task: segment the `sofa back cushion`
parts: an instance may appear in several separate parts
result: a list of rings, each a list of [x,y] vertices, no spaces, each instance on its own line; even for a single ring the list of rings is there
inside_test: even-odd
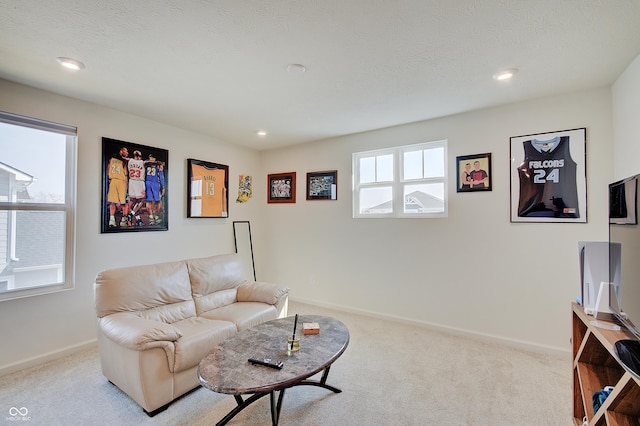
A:
[[[236,254],[227,254],[203,258],[186,260],[191,284],[191,290],[195,301],[196,311],[198,315],[202,313],[218,307],[225,306],[236,301],[237,287],[246,281],[241,257]]]
[[[97,316],[102,317],[117,312],[136,312],[139,316],[164,322],[171,323],[195,316],[195,307],[192,297],[188,271],[185,261],[178,261],[149,265],[128,267],[106,270],[99,273],[96,278],[95,285],[95,299]]]

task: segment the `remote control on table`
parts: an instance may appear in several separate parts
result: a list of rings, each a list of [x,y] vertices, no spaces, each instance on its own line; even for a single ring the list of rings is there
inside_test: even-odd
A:
[[[273,362],[269,359],[266,359],[262,360],[253,358],[249,358],[248,361],[249,362],[253,364],[256,364],[272,368],[277,369],[279,370],[283,368],[284,363],[282,362]]]

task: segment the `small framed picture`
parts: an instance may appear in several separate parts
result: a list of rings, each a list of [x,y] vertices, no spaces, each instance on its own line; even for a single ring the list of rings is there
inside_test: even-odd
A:
[[[187,183],[187,217],[192,218],[226,218],[229,216],[228,211],[228,184],[229,166],[195,159],[187,159],[188,166],[187,169],[188,174]]]
[[[511,222],[546,222],[587,223],[586,182],[586,127],[570,130],[558,131],[520,136],[510,138],[511,212]]]
[[[460,156],[456,157],[457,183],[457,192],[492,191],[492,185],[491,158],[491,153]]]
[[[296,203],[296,172],[288,172],[286,173],[268,174],[268,203]]]
[[[101,233],[110,233],[152,231],[168,231],[168,151],[164,149],[103,137],[102,142],[102,192],[101,215]]]
[[[307,173],[307,191],[306,200],[337,200],[337,170],[331,171],[311,172]]]

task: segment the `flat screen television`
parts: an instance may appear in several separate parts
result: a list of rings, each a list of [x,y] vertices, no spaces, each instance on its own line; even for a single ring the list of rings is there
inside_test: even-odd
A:
[[[621,325],[625,327],[634,337],[615,342],[615,351],[623,365],[636,376],[640,377],[640,226],[638,222],[638,212],[640,208],[638,196],[638,189],[640,181],[640,174],[609,184],[609,282],[614,284],[609,286],[609,309]]]

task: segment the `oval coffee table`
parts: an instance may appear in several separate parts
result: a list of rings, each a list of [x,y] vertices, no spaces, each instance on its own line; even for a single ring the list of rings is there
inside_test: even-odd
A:
[[[331,364],[343,354],[349,342],[349,333],[347,327],[340,321],[330,317],[314,315],[299,315],[296,335],[300,337],[300,350],[287,356],[287,337],[293,333],[294,317],[273,320],[242,331],[230,337],[212,349],[201,361],[198,368],[198,378],[203,387],[219,393],[234,395],[238,405],[216,424],[219,426],[224,425],[247,406],[266,395],[270,395],[272,424],[277,426],[284,395],[286,389],[295,386],[306,385],[319,386],[337,393],[342,391],[326,383]],[[250,363],[249,358],[263,359],[284,363],[282,369],[276,369]],[[319,324],[320,332],[316,335],[302,335],[302,324],[310,322]],[[323,370],[322,378],[318,381],[306,379]],[[245,400],[242,395],[253,394]]]

